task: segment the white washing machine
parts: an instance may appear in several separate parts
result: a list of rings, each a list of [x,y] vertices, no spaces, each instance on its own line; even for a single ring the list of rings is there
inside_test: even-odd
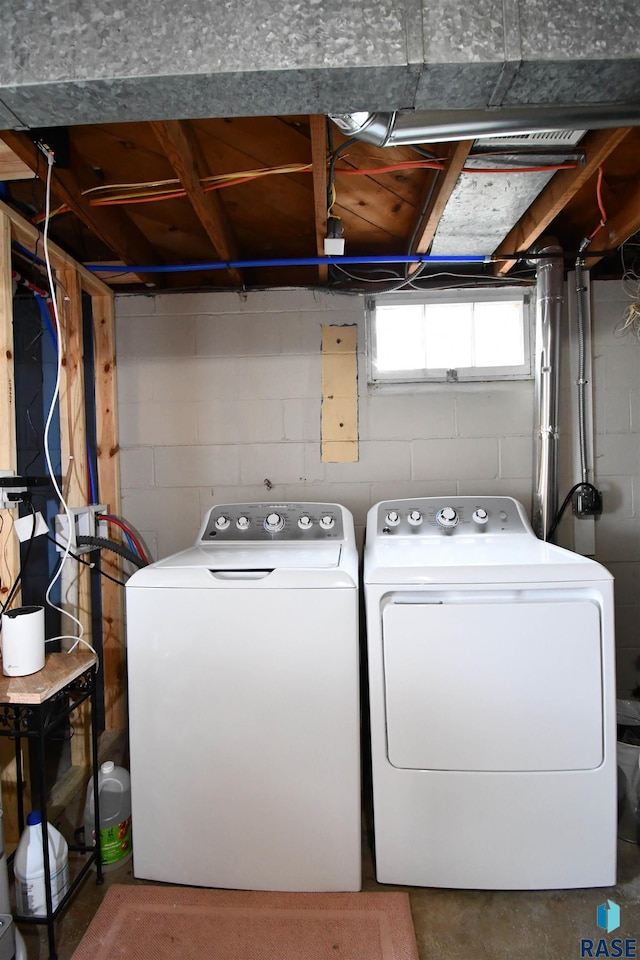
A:
[[[531,889],[606,886],[616,883],[616,753],[613,595],[613,577],[598,563],[537,539],[520,504],[510,497],[456,497],[387,501],[372,507],[368,516],[364,562],[368,655],[376,873],[379,882],[452,888]]]
[[[338,504],[252,503],[214,506],[206,517],[194,547],[139,570],[127,581],[127,639],[134,874],[138,878],[210,887],[292,891],[356,891],[361,887],[361,828],[358,609],[358,565],[352,515]]]

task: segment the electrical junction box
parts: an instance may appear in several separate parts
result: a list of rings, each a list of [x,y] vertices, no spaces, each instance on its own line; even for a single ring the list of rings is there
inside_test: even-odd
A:
[[[87,552],[97,548],[89,545],[78,545],[78,537],[104,538],[108,536],[106,520],[100,520],[100,516],[108,511],[105,505],[92,505],[68,509],[73,521],[73,530],[71,531],[70,548],[74,553],[80,553]],[[66,512],[55,516],[55,539],[58,552],[65,553],[69,541],[69,519]]]
[[[23,478],[18,478],[13,470],[0,470],[0,510],[5,509],[14,509],[22,499],[22,495],[27,492],[27,487],[24,483]],[[11,478],[15,478],[15,485],[11,483]]]
[[[326,237],[324,240],[324,254],[327,256],[340,256],[344,255],[345,249],[345,238],[334,238]]]

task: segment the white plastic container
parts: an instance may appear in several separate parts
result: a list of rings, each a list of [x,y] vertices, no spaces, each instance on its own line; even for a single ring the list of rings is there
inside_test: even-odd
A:
[[[132,852],[130,776],[127,770],[116,765],[111,761],[105,761],[98,772],[98,785],[100,812],[100,839],[102,870],[107,871],[120,867],[131,858]],[[94,803],[94,785],[93,777],[89,780],[84,815],[85,843],[89,845],[96,842]]]
[[[22,834],[16,851],[13,865],[16,888],[16,907],[18,915],[27,916],[46,916],[46,900],[41,812],[36,810],[28,814],[26,827]],[[61,833],[48,822],[48,843],[52,907],[54,911],[58,906],[69,888],[68,853],[68,845]]]

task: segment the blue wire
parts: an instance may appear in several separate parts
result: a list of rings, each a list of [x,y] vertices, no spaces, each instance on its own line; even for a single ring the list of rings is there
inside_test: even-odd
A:
[[[337,256],[321,256],[301,258],[274,259],[238,260],[207,262],[198,264],[159,265],[135,265],[123,264],[119,265],[93,264],[84,265],[87,270],[98,273],[104,272],[115,273],[131,272],[160,273],[172,273],[209,270],[241,269],[255,267],[280,267],[326,265],[384,264],[393,263],[401,264],[412,263],[453,263],[484,264],[493,262],[490,256],[478,255],[436,256],[417,254],[403,255]]]
[[[21,252],[26,255],[35,263],[46,267],[46,262],[40,258],[32,251],[18,243],[14,241],[11,245],[15,249]]]
[[[98,496],[96,480],[93,459],[91,450],[88,443],[86,444],[87,453],[87,458],[91,504],[98,504]]]

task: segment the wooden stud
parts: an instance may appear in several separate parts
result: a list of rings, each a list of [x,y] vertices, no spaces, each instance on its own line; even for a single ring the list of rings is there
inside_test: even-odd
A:
[[[78,272],[70,267],[64,267],[58,274],[58,314],[61,331],[59,347],[63,352],[59,403],[60,423],[61,461],[63,468],[63,492],[69,508],[87,505],[88,466],[86,440],[83,331],[82,326],[82,290]],[[70,599],[69,608],[82,624],[83,638],[89,644],[92,640],[92,618],[90,569],[69,557],[65,564],[71,573],[71,580],[61,577],[61,583],[74,583]],[[91,752],[90,735],[90,706],[84,703],[71,715],[70,724],[73,734],[71,741],[71,766],[87,767],[90,763]],[[62,617],[62,633],[76,634],[76,629],[70,630],[70,620]],[[73,641],[63,641],[63,648],[69,648]],[[65,607],[64,594],[61,605]]]
[[[49,245],[49,252],[52,269],[57,270],[67,266],[76,270],[81,280],[83,289],[93,295],[105,295],[110,293],[110,288],[92,273],[79,264],[68,254],[50,240]],[[12,208],[0,201],[0,214],[4,215],[10,222],[12,239],[34,252],[37,245],[42,243],[42,235],[35,227],[27,222]]]
[[[13,305],[11,271],[11,221],[0,209],[0,419],[0,469],[17,471],[14,362]],[[17,787],[17,773],[14,742],[3,736],[0,740],[0,763],[3,803],[3,823],[6,842],[12,844],[18,840],[19,834],[16,809]],[[13,521],[19,513],[15,510],[0,511],[0,597],[3,605],[20,566],[19,543],[13,528]],[[12,606],[20,606],[20,593],[18,589]],[[26,790],[26,803],[29,795],[28,784],[23,782],[19,788]],[[23,772],[25,767],[23,754]]]
[[[97,476],[100,501],[115,515],[121,514],[118,435],[117,430],[117,393],[114,310],[113,294],[92,297],[96,412],[97,456]],[[124,614],[123,588],[103,577],[102,586],[103,667],[105,689],[105,726],[107,730],[124,730],[127,722],[126,701]],[[118,580],[122,574],[122,563],[116,556],[107,554],[103,558],[103,569]]]
[[[0,469],[17,472],[16,422],[14,364],[13,307],[11,271],[11,225],[8,218],[0,211],[0,338],[1,342],[0,371],[0,415],[2,422],[0,433]],[[3,521],[0,530],[0,597],[4,604],[19,567],[19,544],[13,529],[13,521],[18,515],[17,510],[1,511]],[[15,605],[19,605],[20,596],[18,592]]]

